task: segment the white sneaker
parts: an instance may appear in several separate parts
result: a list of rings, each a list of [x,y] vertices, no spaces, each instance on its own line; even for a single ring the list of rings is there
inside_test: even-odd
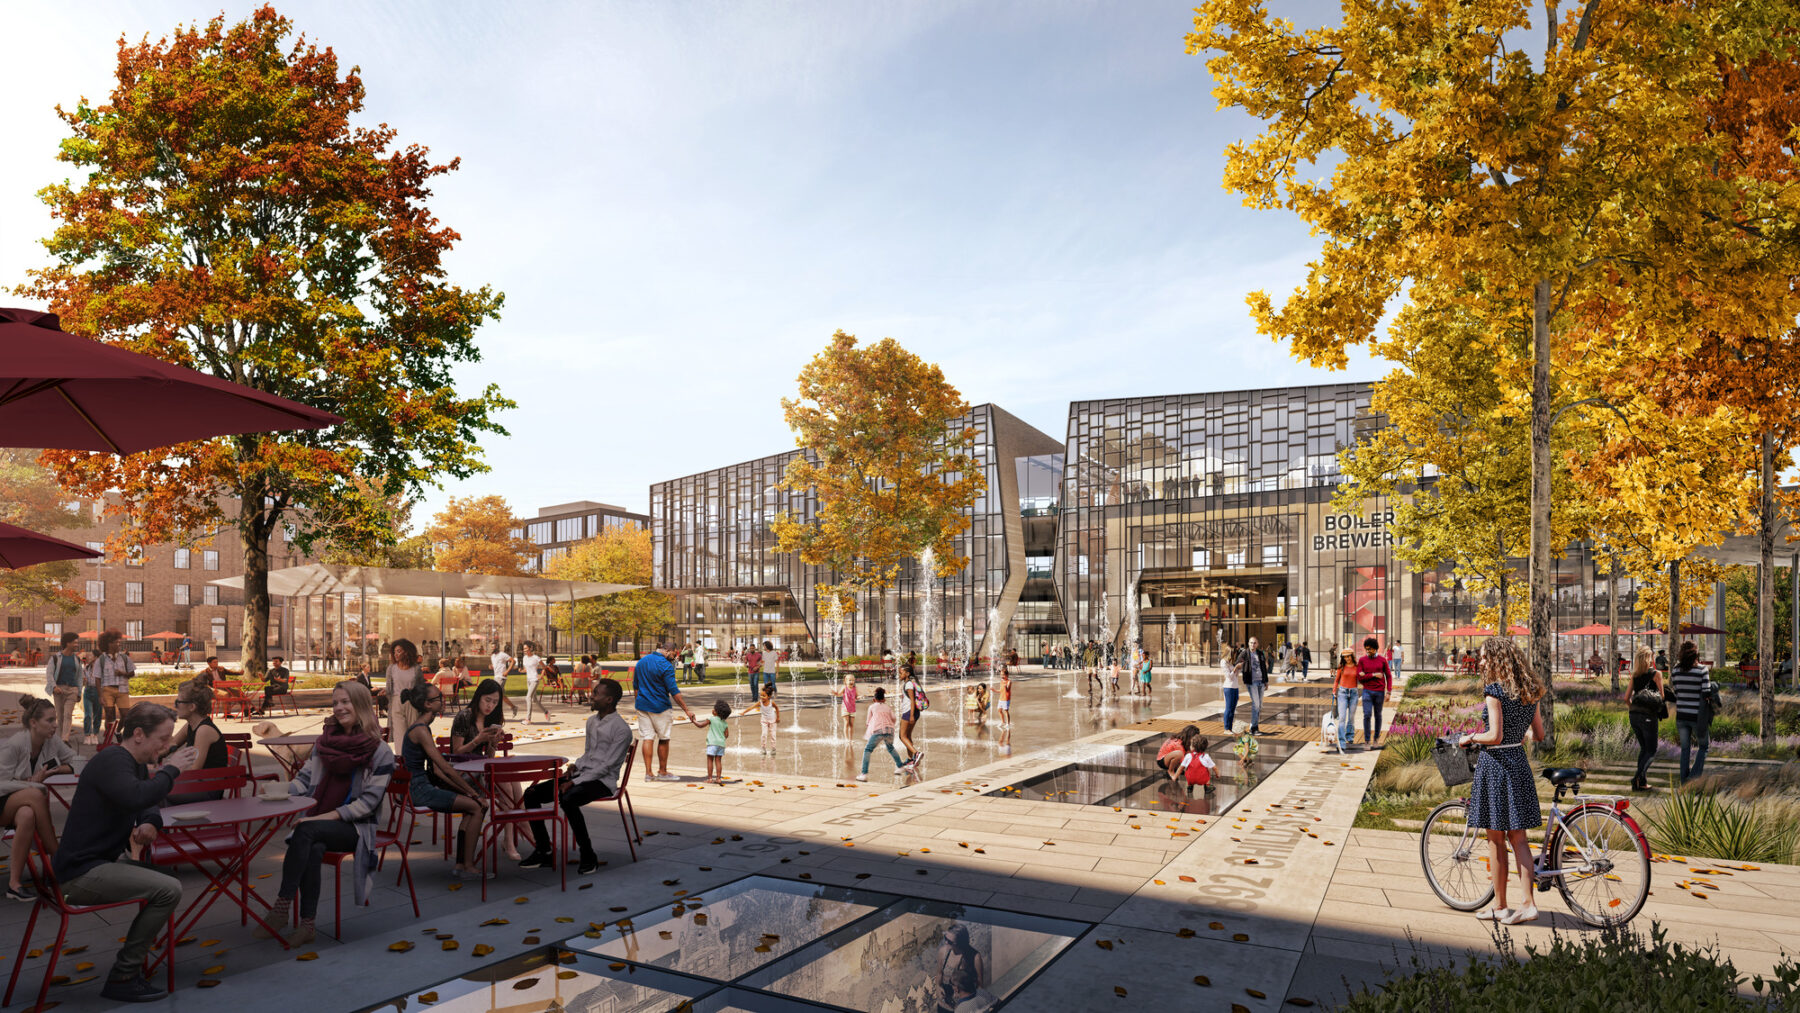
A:
[[[1511,911],[1506,917],[1500,920],[1505,924],[1512,925],[1536,921],[1539,917],[1539,911],[1534,904],[1529,906]]]
[[[854,778],[858,781],[866,782],[869,779],[865,773],[860,773]]]
[[[1476,914],[1475,919],[1483,921],[1490,921],[1510,924],[1510,920],[1513,916],[1513,911],[1509,909],[1488,908]]]

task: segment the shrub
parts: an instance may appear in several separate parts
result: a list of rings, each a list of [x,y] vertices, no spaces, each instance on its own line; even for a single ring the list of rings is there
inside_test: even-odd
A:
[[[1524,957],[1505,929],[1497,930],[1498,955],[1469,953],[1467,963],[1453,967],[1437,966],[1415,952],[1404,967],[1394,968],[1378,989],[1355,992],[1339,1009],[1348,1013],[1510,1013],[1526,1009],[1543,1013],[1585,1013],[1589,1011],[1800,1010],[1800,970],[1790,958],[1777,965],[1773,979],[1755,978],[1756,998],[1739,995],[1740,977],[1728,958],[1714,949],[1696,949],[1666,940],[1666,930],[1653,924],[1647,936],[1623,927],[1572,937],[1556,931],[1547,949],[1527,942]]]
[[[1445,683],[1447,679],[1442,673],[1422,672],[1409,676],[1405,684],[1408,691],[1416,689]]]
[[[1443,791],[1445,787],[1440,772],[1432,760],[1390,766],[1386,771],[1378,771],[1374,783],[1381,789],[1403,794],[1411,794]]]
[[[1422,761],[1429,761],[1436,738],[1433,734],[1417,733],[1396,735],[1391,733],[1386,738],[1385,747],[1377,758],[1375,768],[1377,773]]]
[[[1657,850],[1685,855],[1692,854],[1718,859],[1751,862],[1794,863],[1800,843],[1800,803],[1776,795],[1745,803],[1734,801],[1693,784],[1662,799],[1640,803],[1646,833]]]
[[[1628,718],[1624,712],[1603,709],[1585,704],[1577,704],[1557,711],[1556,728],[1559,735],[1572,732],[1577,734],[1586,735],[1607,726],[1617,726],[1627,724]]]

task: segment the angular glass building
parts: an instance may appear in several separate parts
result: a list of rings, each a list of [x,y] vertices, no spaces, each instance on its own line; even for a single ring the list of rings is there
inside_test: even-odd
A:
[[[771,524],[785,510],[810,521],[819,509],[814,497],[778,488],[786,467],[799,451],[792,451],[652,485],[649,495],[656,585],[675,594],[676,637],[709,641],[715,649],[733,649],[753,639],[793,648],[803,657],[864,655],[877,652],[883,639],[875,628],[877,603],[863,601],[852,615],[838,615],[822,610],[816,587],[838,579],[831,570],[802,563],[796,556],[779,552]],[[884,604],[902,649],[925,650],[929,614],[933,649],[986,651],[991,622],[1002,635],[1026,590],[1028,549],[1020,507],[1018,460],[1059,453],[1062,444],[994,405],[980,405],[952,424],[953,435],[972,428],[978,435],[972,454],[986,475],[987,489],[970,510],[970,526],[958,539],[958,553],[971,563],[953,577],[930,579],[928,589],[917,560],[907,562]],[[1047,537],[1034,558],[1047,562],[1052,547]]]
[[[1316,650],[1369,635],[1413,640],[1407,619],[1412,593],[1395,568],[1385,501],[1370,501],[1354,512],[1338,512],[1329,503],[1340,480],[1337,455],[1380,422],[1369,413],[1370,388],[1365,383],[1078,402],[1071,405],[1054,574],[1070,638],[1125,642],[1135,630],[1152,654],[1175,663],[1210,663],[1225,643],[1306,641]]]
[[[1339,384],[1074,402],[1063,441],[1054,440],[990,404],[973,409],[961,423],[981,433],[976,453],[989,483],[959,544],[972,564],[952,578],[922,582],[914,562],[887,597],[902,649],[923,649],[930,614],[933,644],[987,653],[996,642],[1035,659],[1047,648],[1094,639],[1124,645],[1134,634],[1161,664],[1211,664],[1224,645],[1308,643],[1317,665],[1369,636],[1404,648],[1410,665],[1438,665],[1451,650],[1480,642],[1450,632],[1472,625],[1479,605],[1446,568],[1416,571],[1399,559],[1388,526],[1393,504],[1375,497],[1341,511],[1331,501],[1341,482],[1339,455],[1385,423],[1372,410],[1369,384]],[[791,452],[657,484],[650,491],[658,586],[677,595],[677,635],[710,638],[717,648],[770,638],[808,655],[872,654],[881,644],[867,603],[848,618],[820,614],[815,588],[834,576],[777,551],[769,523],[784,508],[811,518],[818,504],[776,489]],[[1564,631],[1609,621],[1612,591],[1587,546],[1574,546],[1555,564],[1555,626]],[[1558,668],[1578,665],[1605,642],[1576,635],[1557,640]],[[1624,628],[1641,626],[1633,582],[1620,580],[1618,621]],[[1686,618],[1711,623],[1716,607]]]

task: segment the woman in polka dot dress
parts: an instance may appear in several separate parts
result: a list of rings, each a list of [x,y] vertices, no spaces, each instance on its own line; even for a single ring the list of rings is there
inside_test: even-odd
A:
[[[1544,691],[1540,682],[1532,676],[1522,652],[1512,639],[1498,636],[1487,641],[1480,651],[1479,671],[1485,684],[1486,725],[1483,731],[1465,738],[1464,745],[1484,745],[1473,774],[1468,803],[1468,826],[1486,830],[1492,852],[1489,866],[1495,889],[1493,907],[1476,914],[1477,919],[1513,924],[1537,920],[1538,914],[1533,897],[1535,882],[1527,831],[1543,824],[1538,797],[1524,740],[1528,728],[1536,741],[1543,738],[1544,730],[1537,704]],[[1507,907],[1508,844],[1519,867],[1524,900],[1517,910]]]

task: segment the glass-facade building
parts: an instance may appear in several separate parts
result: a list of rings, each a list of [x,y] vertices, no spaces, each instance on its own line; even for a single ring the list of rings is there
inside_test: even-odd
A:
[[[982,404],[951,424],[952,438],[971,428],[977,433],[972,455],[986,476],[987,488],[970,510],[970,526],[957,538],[957,552],[971,562],[951,578],[924,578],[918,560],[907,561],[884,602],[860,601],[854,613],[839,616],[821,608],[817,585],[836,583],[836,573],[779,551],[771,524],[784,510],[811,521],[819,506],[813,495],[779,488],[785,470],[797,450],[654,484],[649,491],[656,586],[674,593],[676,637],[706,641],[715,649],[735,649],[752,640],[769,640],[804,657],[865,655],[878,651],[883,639],[875,625],[887,614],[888,631],[904,649],[925,650],[928,625],[933,649],[986,651],[990,624],[1002,636],[1026,589],[1027,555],[1019,504],[1017,459],[1059,452],[1059,442],[995,406]]]
[[[1403,646],[1412,664],[1436,664],[1452,649],[1478,643],[1447,634],[1473,624],[1478,605],[1447,567],[1416,572],[1395,554],[1389,500],[1373,497],[1348,510],[1331,502],[1343,480],[1338,457],[1385,423],[1372,409],[1369,384],[1338,384],[1074,402],[1063,441],[1057,442],[990,404],[974,409],[964,421],[982,433],[976,454],[989,482],[960,544],[972,563],[955,577],[932,581],[929,597],[913,563],[888,596],[902,649],[922,648],[926,613],[941,615],[933,641],[955,650],[962,630],[971,649],[987,652],[990,609],[998,621],[996,642],[1037,658],[1045,648],[1093,639],[1122,644],[1135,632],[1153,657],[1166,664],[1213,664],[1223,644],[1307,642],[1317,663],[1369,636]],[[727,648],[753,637],[800,646],[802,655],[872,653],[879,645],[871,607],[844,618],[820,615],[814,587],[833,576],[777,551],[769,524],[785,508],[810,518],[817,503],[777,489],[790,452],[658,484],[650,490],[658,586],[677,594],[677,635],[706,637]],[[1576,546],[1555,564],[1557,630],[1608,622],[1610,591],[1587,546]],[[1579,661],[1605,641],[1566,636],[1558,640],[1559,668]],[[1622,627],[1639,627],[1635,585],[1620,580],[1618,619]]]

